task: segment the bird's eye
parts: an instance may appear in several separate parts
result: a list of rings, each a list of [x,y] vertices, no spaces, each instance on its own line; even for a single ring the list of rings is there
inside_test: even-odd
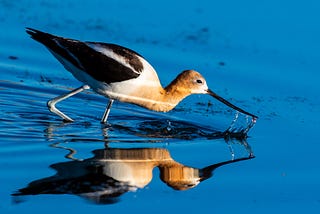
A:
[[[195,81],[200,84],[204,83],[203,82],[202,80],[198,79]]]

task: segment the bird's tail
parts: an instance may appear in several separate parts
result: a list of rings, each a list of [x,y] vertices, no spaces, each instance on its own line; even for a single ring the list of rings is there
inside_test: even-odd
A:
[[[40,43],[44,45],[54,56],[55,57],[70,71],[69,67],[66,67],[65,62],[67,61],[71,63],[80,69],[82,68],[82,66],[79,62],[79,61],[72,53],[72,51],[68,50],[73,48],[73,43],[77,41],[75,40],[68,39],[61,37],[60,37],[47,33],[31,28],[26,28],[26,32],[30,35],[31,35],[31,38]]]
[[[27,27],[26,30],[26,31],[31,37],[33,39],[41,43],[46,46],[46,47],[51,48],[51,47],[56,45],[54,39],[60,38],[51,34],[47,33],[31,28]]]
[[[32,28],[27,27],[26,30],[26,31],[30,36],[31,34],[31,38],[35,39],[35,40],[40,42],[44,39],[46,39],[54,37],[53,35],[46,33],[43,32]]]

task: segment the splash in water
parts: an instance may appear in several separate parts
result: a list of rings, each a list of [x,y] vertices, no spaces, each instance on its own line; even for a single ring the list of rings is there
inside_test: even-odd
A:
[[[229,126],[229,127],[225,132],[226,136],[231,135],[235,137],[247,137],[248,132],[252,129],[255,124],[257,120],[257,118],[246,115],[244,116],[245,118],[245,124],[243,125],[241,125],[242,121],[239,121],[240,117],[240,114],[237,110],[234,118]]]

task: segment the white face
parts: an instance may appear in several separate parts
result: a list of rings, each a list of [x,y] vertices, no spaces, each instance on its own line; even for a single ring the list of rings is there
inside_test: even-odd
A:
[[[207,94],[208,87],[205,79],[201,76],[196,76],[193,80],[192,89],[192,93],[197,94]]]

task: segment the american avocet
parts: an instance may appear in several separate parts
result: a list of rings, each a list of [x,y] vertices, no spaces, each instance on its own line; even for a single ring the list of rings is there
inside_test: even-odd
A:
[[[106,122],[112,105],[115,100],[135,104],[154,111],[167,112],[171,110],[183,99],[189,95],[194,94],[208,94],[230,107],[242,113],[250,116],[256,121],[256,116],[232,104],[215,93],[208,88],[206,81],[201,74],[193,70],[186,70],[179,74],[167,87],[163,88],[160,83],[159,79],[155,70],[141,55],[127,48],[114,44],[94,42],[85,42],[56,36],[30,28],[25,31],[35,40],[43,44],[62,64],[75,78],[84,83],[84,85],[66,94],[57,97],[47,102],[50,111],[60,116],[66,121],[73,121],[72,119],[57,109],[55,104],[78,93],[90,88],[97,93],[110,99],[105,111],[101,120],[102,124]]]

